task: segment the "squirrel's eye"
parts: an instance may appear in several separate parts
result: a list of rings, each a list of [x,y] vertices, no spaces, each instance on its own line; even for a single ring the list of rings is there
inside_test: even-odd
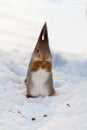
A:
[[[37,49],[37,52],[39,52],[39,49]]]

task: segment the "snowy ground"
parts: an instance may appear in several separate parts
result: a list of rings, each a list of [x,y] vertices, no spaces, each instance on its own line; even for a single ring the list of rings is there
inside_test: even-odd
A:
[[[87,29],[86,6],[86,1],[80,0],[75,1],[75,0],[46,0],[42,4],[42,0],[38,0],[38,2],[23,0],[10,0],[8,1],[4,0],[0,0],[0,130],[87,130],[87,51]],[[52,97],[43,97],[45,98],[40,97],[35,99],[27,99],[25,96],[25,92],[24,79],[26,75],[29,60],[34,47],[41,28],[45,21],[49,22],[48,23],[49,34],[50,40],[50,45],[52,49],[53,59],[53,70],[54,86],[56,90],[56,95]]]

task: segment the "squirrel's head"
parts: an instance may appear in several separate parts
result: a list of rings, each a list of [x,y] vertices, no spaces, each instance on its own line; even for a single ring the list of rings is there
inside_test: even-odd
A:
[[[47,61],[51,61],[52,59],[52,58],[49,46],[49,41],[47,28],[47,24],[45,23],[42,29],[40,34],[35,48],[33,54],[33,60]]]

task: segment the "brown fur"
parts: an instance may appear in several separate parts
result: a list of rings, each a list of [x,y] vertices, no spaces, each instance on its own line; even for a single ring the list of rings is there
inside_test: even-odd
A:
[[[32,71],[36,71],[41,68],[46,70],[47,72],[51,72],[52,64],[52,63],[48,61],[44,62],[40,61],[35,61],[33,62],[32,63]]]

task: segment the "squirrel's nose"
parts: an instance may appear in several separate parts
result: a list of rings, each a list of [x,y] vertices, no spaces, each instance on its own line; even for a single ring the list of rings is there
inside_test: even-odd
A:
[[[43,61],[45,61],[45,58],[43,58]]]

